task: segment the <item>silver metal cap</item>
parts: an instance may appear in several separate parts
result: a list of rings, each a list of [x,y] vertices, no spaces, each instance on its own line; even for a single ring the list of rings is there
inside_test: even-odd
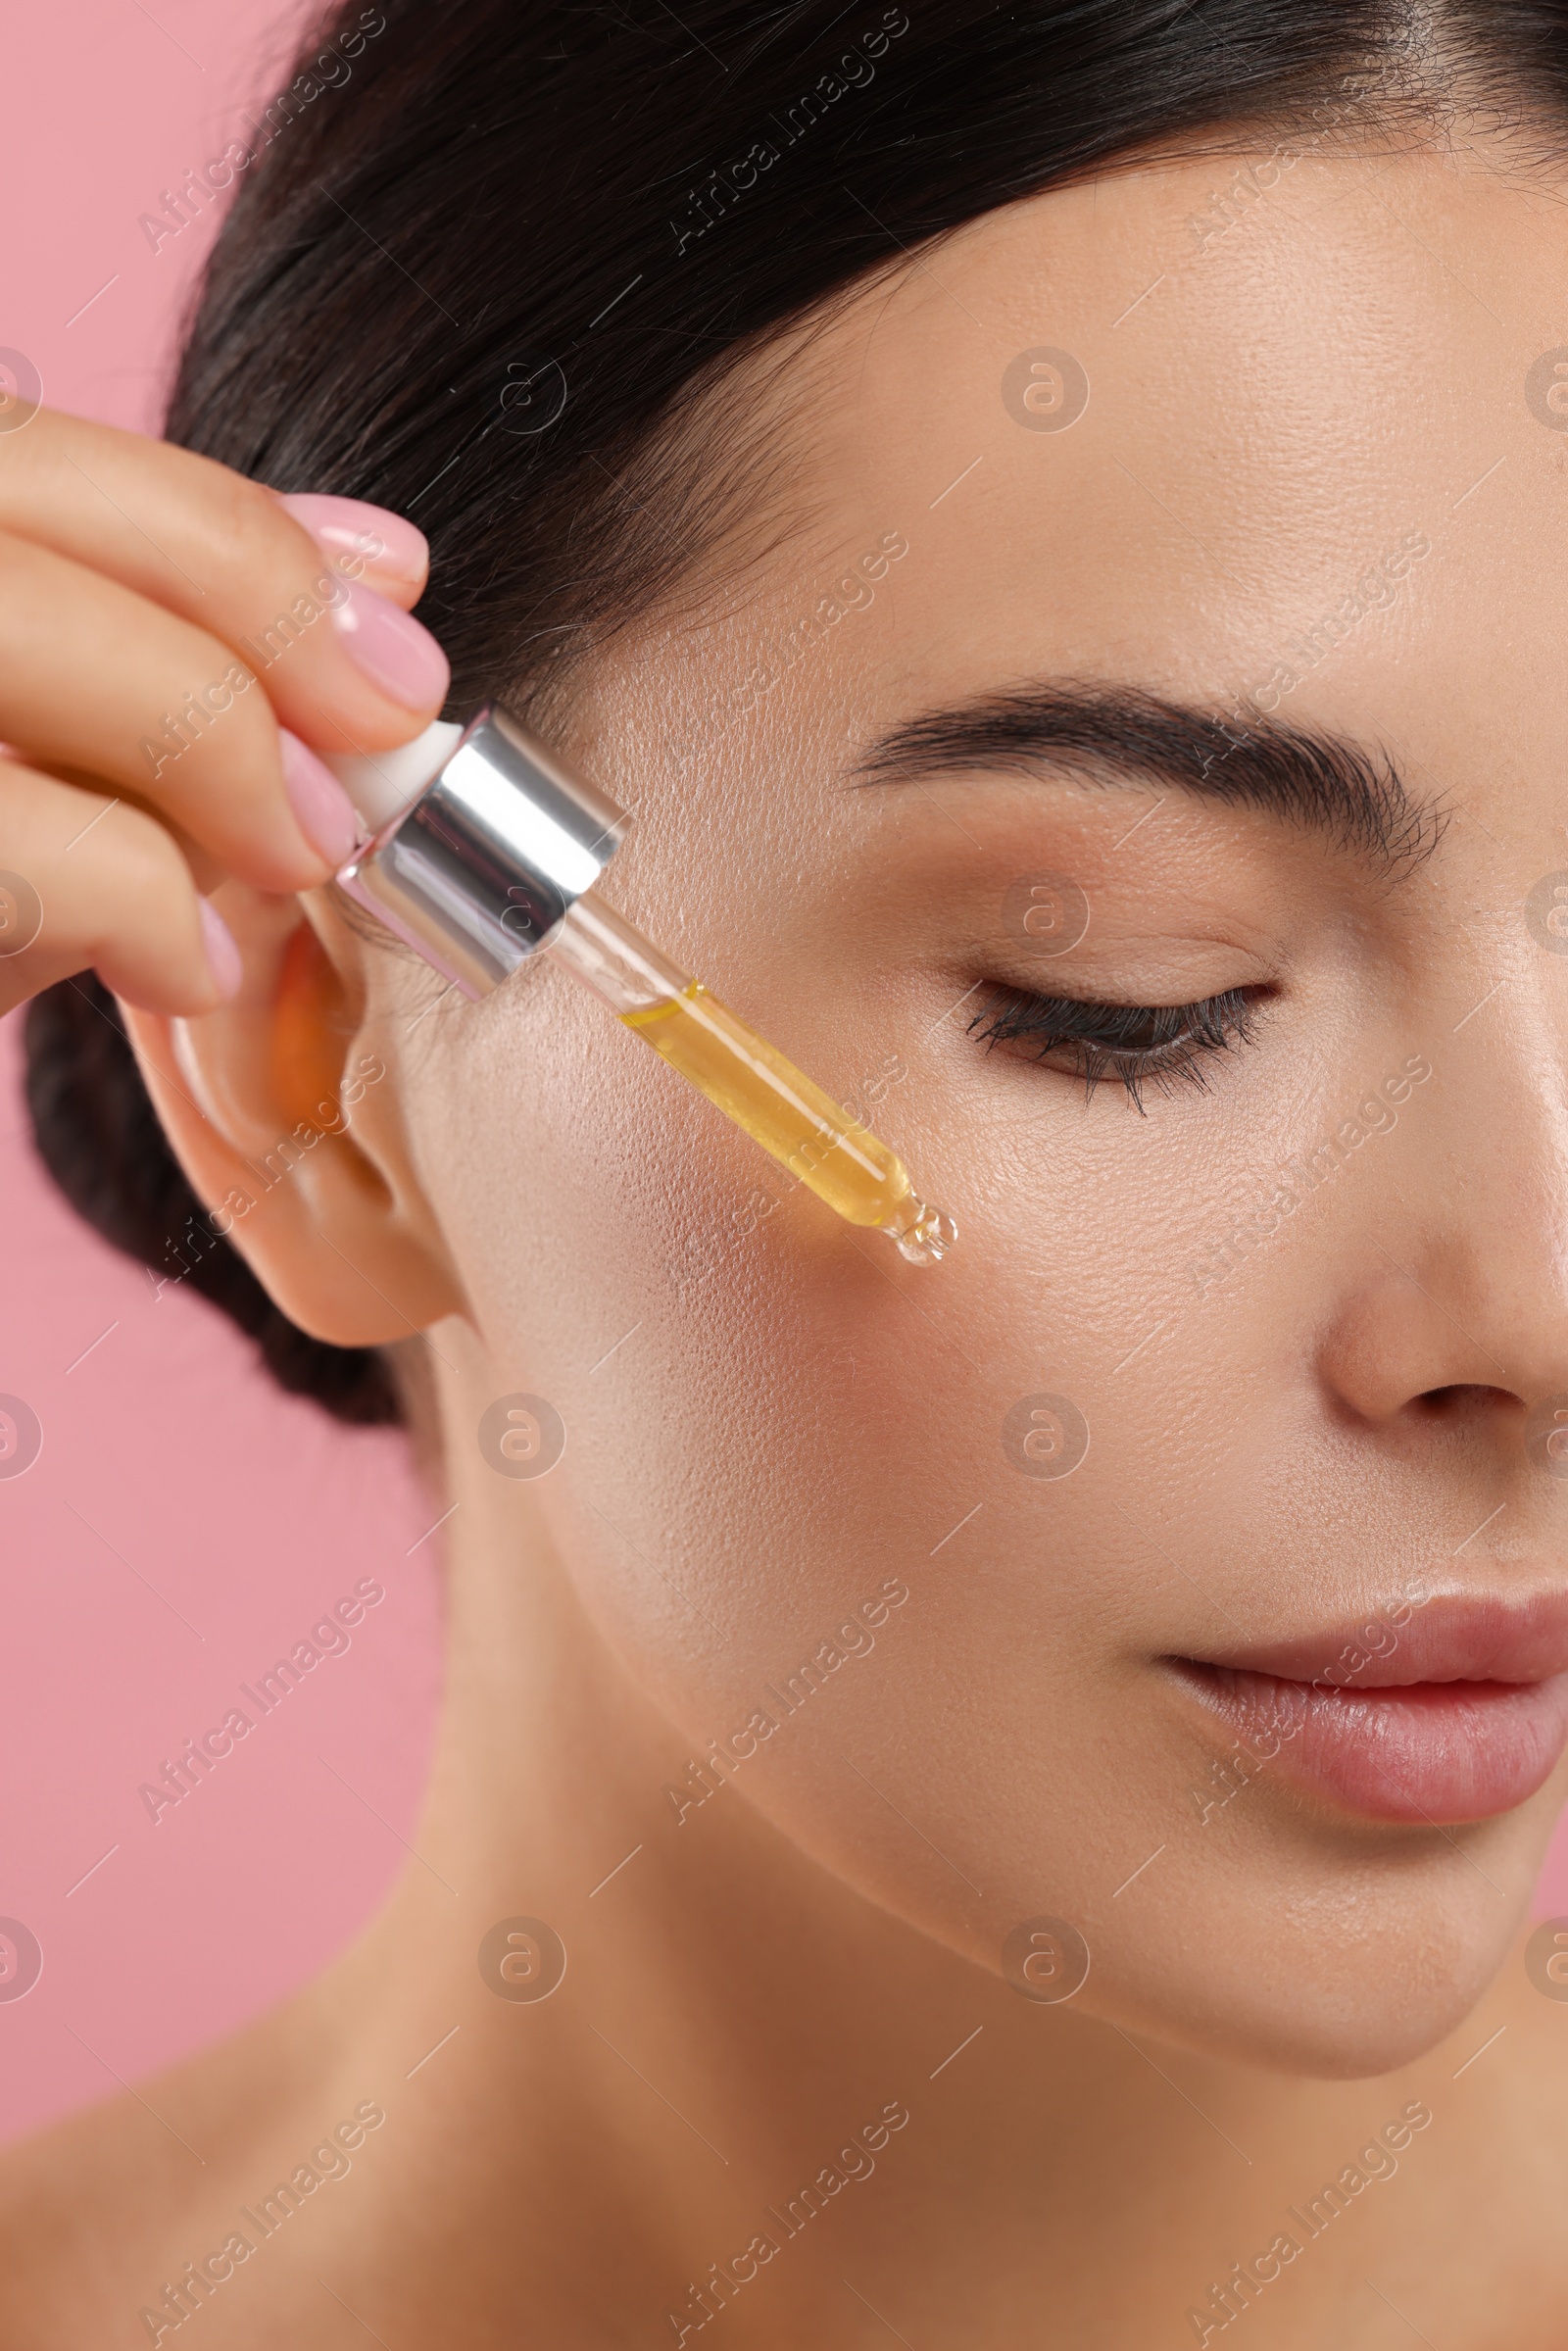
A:
[[[335,878],[346,893],[473,1000],[483,996],[553,938],[569,907],[596,882],[620,844],[627,819],[615,804],[575,774],[500,710],[487,706],[475,715],[443,766],[413,804],[380,829]]]

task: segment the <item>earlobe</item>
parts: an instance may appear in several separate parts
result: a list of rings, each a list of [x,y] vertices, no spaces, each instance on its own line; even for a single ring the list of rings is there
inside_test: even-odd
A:
[[[243,953],[246,980],[235,1000],[209,1014],[180,1022],[122,1004],[122,1013],[156,1108],[186,1174],[226,1239],[239,1249],[281,1309],[310,1335],[342,1347],[387,1344],[466,1309],[461,1288],[409,1160],[386,1064],[364,1026],[358,942],[321,899],[308,915],[302,903],[227,883],[216,896]]]

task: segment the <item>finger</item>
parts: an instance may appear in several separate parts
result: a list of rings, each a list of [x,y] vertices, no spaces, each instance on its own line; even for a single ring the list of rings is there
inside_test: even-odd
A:
[[[166,815],[234,873],[270,892],[316,886],[352,850],[355,826],[347,797],[305,747],[281,740],[268,697],[226,645],[114,581],[44,548],[0,534],[0,736],[25,753],[39,767],[84,771]]]
[[[280,506],[305,529],[322,555],[336,565],[360,563],[361,570],[349,569],[347,576],[363,576],[369,587],[406,610],[412,610],[423,592],[428,572],[428,542],[417,528],[403,517],[364,501],[319,493],[273,494]]]
[[[0,481],[0,527],[97,570],[218,638],[262,677],[279,717],[301,740],[326,751],[384,750],[411,739],[440,709],[449,683],[449,667],[435,640],[397,602],[373,592],[358,553],[325,558],[299,521],[269,491],[211,460],[130,433],[39,409],[25,429],[10,436]]]
[[[197,891],[206,898],[233,878],[231,868],[212,854],[165,810],[149,810],[140,795],[122,792],[115,796],[112,806],[134,805],[153,814],[170,833],[189,868]],[[62,760],[52,760],[47,771],[55,780],[73,784],[101,804],[105,794],[104,779]],[[0,748],[0,774],[10,771],[7,763],[16,756]]]
[[[0,771],[0,1010],[8,1010],[48,986],[94,965],[113,992],[145,1008],[173,1015],[213,1010],[236,992],[242,976],[238,949],[214,908],[198,895],[189,869],[169,833],[148,814],[7,760]]]

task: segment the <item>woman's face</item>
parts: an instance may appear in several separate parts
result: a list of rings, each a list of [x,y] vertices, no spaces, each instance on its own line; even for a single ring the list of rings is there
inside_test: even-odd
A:
[[[895,1914],[995,1968],[1014,1928],[1067,1921],[1093,1955],[1080,2005],[1213,2047],[1323,2073],[1379,2071],[1449,2030],[1500,1961],[1562,1796],[1559,1691],[1480,1694],[1467,1715],[1432,1680],[1540,1679],[1566,1664],[1563,1482],[1544,1439],[1568,1386],[1568,897],[1567,706],[1561,685],[1568,361],[1554,375],[1568,222],[1557,197],[1485,160],[1333,161],[1301,140],[1258,157],[1123,173],[992,215],[863,295],[790,367],[799,405],[764,475],[794,532],[738,571],[708,612],[647,627],[604,655],[575,709],[568,748],[637,817],[605,894],[889,1141],[960,1234],[940,1270],[908,1268],[878,1235],[845,1227],[553,968],[413,1033],[403,1076],[416,1159],[487,1342],[486,1383],[451,1401],[459,1478],[488,1476],[464,1422],[513,1389],[548,1396],[569,1431],[560,1467],[526,1490],[597,1626],[700,1754],[747,1751],[737,1784],[795,1842]],[[1210,1015],[1227,1041],[1140,1080],[971,1032],[998,991],[1110,1006],[1183,1007],[1242,993]],[[1339,762],[1281,744],[1278,729],[1335,738]],[[1311,1700],[1314,1676],[1383,1694]]]

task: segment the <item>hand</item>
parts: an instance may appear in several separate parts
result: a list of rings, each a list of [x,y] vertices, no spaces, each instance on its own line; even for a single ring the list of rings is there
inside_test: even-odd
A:
[[[385,750],[414,737],[439,710],[450,677],[440,647],[408,612],[424,586],[425,543],[414,527],[372,506],[312,495],[283,500],[217,463],[141,436],[42,410],[0,437],[0,1012],[89,964],[128,1004],[169,1015],[203,1014],[235,994],[242,973],[234,940],[205,895],[226,876],[280,896],[318,886],[351,854],[358,826],[348,798],[318,753]]]

